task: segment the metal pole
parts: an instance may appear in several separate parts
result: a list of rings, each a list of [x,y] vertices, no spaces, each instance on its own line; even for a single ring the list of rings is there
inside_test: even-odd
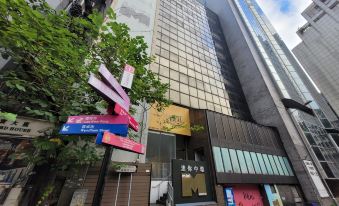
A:
[[[115,202],[114,206],[115,205],[116,206],[117,204],[117,202],[119,190],[120,183],[121,173],[119,173],[118,179],[118,183],[116,191]]]
[[[128,202],[128,206],[130,206],[130,201],[131,193],[132,181],[133,177],[133,173],[131,173],[130,180],[129,189]]]
[[[113,148],[112,146],[107,145],[105,151],[104,157],[102,162],[100,170],[96,187],[92,203],[92,206],[99,206],[101,202],[103,191],[104,191],[105,177],[108,170],[111,159]]]

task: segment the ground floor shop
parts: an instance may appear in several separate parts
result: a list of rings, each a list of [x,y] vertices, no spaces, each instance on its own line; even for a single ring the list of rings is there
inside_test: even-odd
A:
[[[227,185],[227,184],[223,186],[224,192],[225,201],[225,205],[230,206],[267,206],[272,206],[295,205],[303,205],[303,199],[301,196],[299,188],[297,185],[287,185],[265,184],[235,184]]]

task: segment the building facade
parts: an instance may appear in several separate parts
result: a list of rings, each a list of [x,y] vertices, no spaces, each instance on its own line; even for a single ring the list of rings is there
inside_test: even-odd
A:
[[[339,26],[339,8],[338,1],[332,0],[328,0],[324,1],[314,0],[311,5],[302,12],[302,15],[308,22],[296,32],[303,41],[293,49],[293,52],[308,73],[324,95],[337,114],[339,113],[339,85],[337,80],[339,77],[338,65],[339,43],[337,38],[339,34],[338,30]]]
[[[206,1],[207,7],[216,12],[219,16],[230,51],[246,98],[254,120],[262,124],[277,127],[285,148],[289,156],[305,195],[309,201],[318,201],[325,205],[331,201],[331,195],[336,196],[337,180],[338,168],[337,164],[338,148],[330,131],[333,127],[317,101],[312,95],[305,79],[302,79],[297,71],[298,69],[292,56],[279,36],[267,19],[255,1],[249,0],[230,0],[225,2],[219,1],[214,2]],[[321,188],[311,177],[305,164],[311,160],[315,164],[323,181]]]

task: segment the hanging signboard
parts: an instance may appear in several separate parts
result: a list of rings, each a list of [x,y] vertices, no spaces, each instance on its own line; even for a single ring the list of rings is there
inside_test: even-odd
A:
[[[141,154],[144,154],[145,150],[145,146],[142,144],[136,142],[127,138],[124,138],[111,133],[106,131],[107,132],[101,133],[100,133],[97,135],[96,144],[100,144],[102,143],[106,144],[111,145],[120,149],[130,151]]]
[[[312,161],[304,160],[304,163],[310,175],[312,180],[313,180],[314,184],[316,187],[321,198],[322,197],[329,197],[329,195],[323,183],[320,178],[318,173]]]
[[[31,137],[35,137],[44,135],[44,132],[49,131],[50,131],[54,128],[54,124],[50,122],[43,120],[36,119],[24,117],[17,117],[15,121],[9,121],[5,119],[0,119],[0,134],[7,134],[20,136]]]

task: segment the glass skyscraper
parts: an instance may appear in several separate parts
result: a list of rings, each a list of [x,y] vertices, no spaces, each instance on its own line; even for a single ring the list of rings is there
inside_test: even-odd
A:
[[[332,128],[331,124],[326,117],[322,110],[305,85],[299,76],[296,70],[296,66],[285,52],[290,52],[283,49],[286,47],[258,5],[254,0],[234,0],[241,14],[267,66],[272,77],[275,81],[276,85],[280,92],[282,97],[288,99],[292,99],[304,104],[307,103],[313,109],[315,116],[291,108],[291,114],[299,124],[307,138],[308,142],[311,146],[313,151],[320,162],[326,174],[326,178],[339,178],[339,154],[337,149],[338,147],[333,140],[330,134],[326,132],[325,128]]]

